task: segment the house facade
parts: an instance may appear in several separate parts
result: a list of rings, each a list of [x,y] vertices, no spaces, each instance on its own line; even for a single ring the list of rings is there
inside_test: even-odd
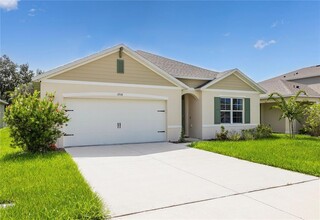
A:
[[[273,92],[277,92],[284,96],[287,99],[293,96],[300,90],[304,90],[307,94],[307,96],[301,96],[300,100],[307,100],[311,102],[320,102],[320,65],[313,66],[304,68],[297,70],[260,82],[259,85],[265,89],[267,93],[261,95],[261,123],[271,125],[273,131],[283,133],[289,133],[289,124],[287,119],[283,119],[279,120],[281,115],[281,111],[277,109],[271,109],[274,103],[267,100],[269,94]],[[296,121],[294,125],[294,132],[297,134],[303,125]]]
[[[182,129],[186,136],[201,139],[212,139],[223,124],[228,130],[238,130],[256,127],[260,122],[260,94],[264,93],[263,89],[239,70],[235,69],[223,72],[216,72],[180,62],[143,51],[135,51],[124,45],[118,45],[108,49],[54,69],[36,77],[32,80],[40,83],[41,97],[48,92],[55,92],[55,98],[57,102],[65,104],[71,120],[64,127],[65,136],[59,140],[58,147],[90,145],[133,143],[164,141],[176,141],[180,138]]]

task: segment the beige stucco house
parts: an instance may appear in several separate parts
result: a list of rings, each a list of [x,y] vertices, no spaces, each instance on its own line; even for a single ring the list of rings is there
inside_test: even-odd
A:
[[[235,69],[223,72],[216,72],[180,62],[143,51],[135,51],[124,45],[118,45],[57,68],[36,77],[32,80],[40,83],[42,97],[47,92],[55,92],[56,101],[65,104],[71,120],[64,128],[65,136],[59,140],[58,146],[73,146],[164,141],[177,141],[183,129],[188,137],[203,139],[212,139],[223,124],[228,130],[238,130],[255,127],[260,123],[260,94],[264,93],[263,89],[239,70]]]
[[[5,105],[9,104],[8,103],[0,99],[0,128],[4,127],[3,116],[4,118]]]
[[[320,102],[320,65],[308,67],[297,70],[260,82],[259,85],[265,89],[267,93],[261,95],[261,123],[271,125],[274,132],[289,133],[289,125],[287,119],[283,119],[279,120],[281,114],[280,110],[276,109],[271,109],[273,102],[267,100],[269,94],[273,92],[277,92],[284,96],[285,98],[289,98],[293,96],[300,90],[304,90],[307,94],[307,96],[301,96],[300,100],[307,100],[311,102]],[[299,122],[295,122],[294,127],[295,133],[298,133],[302,126]]]

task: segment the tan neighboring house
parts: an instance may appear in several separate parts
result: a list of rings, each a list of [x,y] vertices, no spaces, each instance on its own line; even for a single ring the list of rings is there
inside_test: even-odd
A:
[[[5,107],[8,103],[0,99],[0,128],[4,127],[5,123],[4,125],[3,119],[4,115]]]
[[[71,119],[64,128],[65,136],[58,141],[60,147],[73,146],[168,141],[177,141],[183,129],[188,137],[203,139],[212,139],[223,124],[228,130],[238,130],[256,127],[260,122],[260,94],[264,93],[263,89],[239,70],[235,69],[220,73],[180,62],[143,51],[135,51],[124,45],[118,45],[111,48],[59,67],[34,78],[34,82],[40,82],[41,93],[42,97],[46,92],[55,92],[57,101],[66,105],[68,113]]]
[[[267,101],[268,95],[273,92],[277,92],[287,98],[294,96],[299,90],[303,90],[307,93],[307,97],[301,97],[300,100],[307,100],[311,102],[320,102],[320,65],[315,65],[317,66],[313,66],[300,69],[260,82],[259,85],[264,88],[267,92],[267,94],[261,94],[261,124],[268,124],[272,127],[275,132],[289,133],[289,127],[288,120],[283,119],[279,120],[281,114],[280,110],[275,109],[271,109],[273,102],[271,101]],[[302,126],[299,122],[296,122],[294,126],[295,133],[298,133]]]

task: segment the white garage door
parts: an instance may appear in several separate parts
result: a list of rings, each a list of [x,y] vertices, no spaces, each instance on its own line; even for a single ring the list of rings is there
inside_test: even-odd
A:
[[[73,99],[69,98],[65,100],[69,116],[71,119],[65,127],[64,132],[68,135],[64,137],[64,146],[98,145],[108,144],[132,143],[166,141],[166,101],[133,100],[101,99]]]

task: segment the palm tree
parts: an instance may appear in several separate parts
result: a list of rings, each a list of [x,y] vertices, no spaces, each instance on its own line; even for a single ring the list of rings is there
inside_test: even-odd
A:
[[[282,111],[282,115],[280,116],[279,120],[287,118],[289,122],[289,127],[290,137],[293,138],[295,137],[294,130],[294,122],[296,121],[301,122],[301,119],[303,115],[305,108],[310,103],[307,101],[299,101],[297,100],[301,94],[303,94],[307,96],[306,92],[302,90],[301,90],[296,93],[296,95],[286,100],[282,95],[276,92],[270,94],[267,100],[272,100],[276,103],[270,108],[276,109],[280,109],[278,110]]]

